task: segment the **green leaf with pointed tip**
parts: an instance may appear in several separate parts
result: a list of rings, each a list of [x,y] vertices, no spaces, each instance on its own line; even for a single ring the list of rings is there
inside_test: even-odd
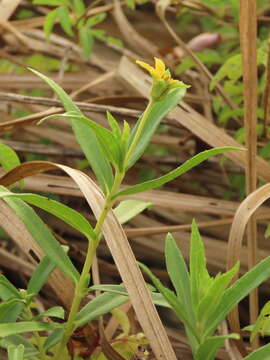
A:
[[[225,318],[235,306],[253,290],[259,286],[263,282],[267,280],[270,276],[270,257],[267,258],[258,263],[255,267],[246,273],[239,279],[229,288],[225,291],[223,295],[221,300],[220,305],[212,314],[209,318],[209,324],[211,324],[205,332],[205,336],[211,335],[217,327]]]
[[[0,298],[4,301],[6,301],[12,298],[22,299],[20,292],[17,289],[4,275],[0,274]]]
[[[24,345],[21,344],[17,346],[13,345],[10,345],[8,348],[8,360],[23,360],[24,358]]]
[[[269,360],[270,358],[270,344],[267,344],[254,351],[243,359],[244,360]]]
[[[206,266],[206,260],[204,246],[200,236],[200,234],[196,224],[195,220],[193,220],[192,225],[191,239],[190,254],[190,276],[191,292],[192,302],[194,310],[196,310],[199,303],[203,295],[203,290],[207,288],[210,282],[209,280],[210,278]]]
[[[54,26],[59,14],[58,13],[58,7],[57,9],[51,10],[46,16],[44,22],[44,31],[47,39],[49,39],[50,36],[52,32]]]
[[[104,156],[110,162],[117,168],[121,171],[123,170],[124,158],[123,153],[120,146],[119,141],[112,132],[91,120],[87,118],[82,115],[79,115],[75,112],[69,112],[56,116],[61,117],[65,117],[69,118],[76,119],[89,127],[94,131],[102,149]],[[43,119],[44,121],[49,118],[55,117],[55,115],[47,117]]]
[[[137,193],[156,188],[160,186],[165,184],[170,181],[185,173],[202,162],[206,160],[215,155],[217,155],[227,151],[237,150],[241,150],[243,149],[232,147],[222,147],[220,148],[216,148],[204,151],[196,155],[177,168],[159,178],[142,183],[128,188],[116,194],[114,198],[118,198],[119,197]]]
[[[20,199],[10,198],[5,197],[4,200],[15,212],[16,214],[21,220],[25,225],[29,232],[45,253],[55,265],[59,267],[73,283],[77,283],[79,276],[78,272],[65,252],[59,243],[55,238],[50,230],[36,214],[32,208]]]
[[[111,187],[113,183],[113,176],[112,169],[108,161],[103,157],[103,152],[94,132],[90,127],[77,120],[71,119],[71,124],[77,140],[81,147],[98,180],[101,185],[103,190],[106,194]],[[82,112],[80,110],[77,106],[60,86],[52,80],[46,76],[35,70],[31,69],[30,70],[45,81],[54,91],[58,96],[64,107],[67,112],[77,112],[77,114],[83,116]]]
[[[238,261],[230,270],[223,274],[218,274],[212,283],[209,287],[207,293],[202,298],[199,303],[197,310],[197,318],[200,324],[200,328],[204,329],[209,327],[212,324],[208,322],[211,315],[217,308],[220,305],[223,294],[227,287],[231,282],[233,278],[239,270],[240,265]]]
[[[84,26],[79,29],[79,39],[80,45],[83,51],[84,56],[88,59],[92,53],[94,42],[94,38],[92,32],[88,27]]]
[[[58,15],[60,20],[60,24],[62,28],[67,35],[72,36],[74,35],[72,28],[72,23],[70,18],[69,15],[68,7],[66,6],[60,6],[58,9]]]
[[[128,297],[123,295],[108,293],[103,294],[99,295],[92,300],[87,304],[76,314],[75,323],[76,327],[81,326],[109,312],[113,309],[119,306],[128,301]]]
[[[77,17],[81,17],[85,12],[86,8],[85,7],[84,1],[82,0],[75,0],[73,3],[75,11],[75,13]]]
[[[96,15],[95,15],[88,18],[86,22],[86,26],[88,27],[92,27],[102,22],[106,19],[107,14],[105,13],[101,13]]]
[[[33,273],[29,282],[28,281],[27,292],[30,294],[38,294],[42,287],[45,283],[52,272],[55,269],[56,265],[50,260],[48,256],[44,256],[43,258],[36,267]]]
[[[144,265],[140,263],[138,263],[141,268],[149,277],[158,291],[162,294],[166,301],[167,301],[178,317],[189,331],[192,335],[192,341],[198,341],[198,338],[196,332],[195,328],[193,326],[192,319],[190,319],[183,304],[182,300],[175,295],[174,292],[165,287],[155,275]],[[195,346],[197,345],[192,343],[191,346]]]
[[[217,352],[220,348],[224,346],[224,343],[226,339],[239,339],[239,335],[237,334],[228,334],[230,335],[218,336],[214,336],[207,339],[199,346],[195,354],[195,360],[214,360]]]
[[[256,335],[261,334],[263,337],[269,328],[270,322],[269,324],[270,306],[270,301],[268,301],[263,307],[253,327],[252,328],[252,332],[250,338],[251,343],[253,342],[256,336]]]
[[[45,331],[54,330],[57,326],[56,324],[50,323],[37,322],[31,321],[33,322],[22,322],[10,323],[0,324],[0,338],[3,338],[11,335],[30,332],[39,331]]]
[[[13,298],[9,300],[0,304],[0,323],[6,323],[15,322],[20,314],[24,306],[23,299]]]
[[[92,227],[89,223],[81,214],[69,207],[57,201],[40,195],[28,193],[14,193],[10,192],[4,187],[0,185],[0,198],[7,197],[13,197],[18,198],[30,204],[40,208],[52,214],[59,218],[78,231],[85,235],[88,240],[95,239],[96,236]]]
[[[166,265],[167,271],[171,280],[177,295],[178,299],[181,299],[183,305],[185,310],[189,317],[189,320],[193,323],[195,323],[195,316],[193,311],[191,295],[190,280],[188,270],[184,259],[172,235],[168,234],[166,238],[165,247],[165,253]]]
[[[39,314],[32,319],[37,320],[42,318],[45,317],[55,317],[60,319],[64,319],[65,317],[65,312],[63,308],[64,307],[58,306],[54,306],[44,312]]]
[[[121,224],[123,224],[127,222],[148,208],[152,206],[152,202],[146,202],[138,200],[134,200],[130,199],[132,200],[125,200],[123,201],[114,209],[113,210],[118,220]]]
[[[117,121],[109,111],[106,112],[108,123],[109,123],[113,133],[115,137],[118,141],[121,139],[121,130],[119,125]]]
[[[132,130],[130,142],[131,143],[143,118],[144,118],[145,124],[140,136],[139,140],[136,146],[135,150],[128,161],[127,168],[130,168],[140,157],[143,153],[150,142],[153,135],[156,131],[161,121],[179,102],[184,96],[186,92],[186,88],[184,87],[182,88],[174,89],[169,92],[166,96],[162,96],[162,100],[153,102],[148,105],[144,113],[140,118],[133,130]],[[144,117],[147,116],[147,119]]]

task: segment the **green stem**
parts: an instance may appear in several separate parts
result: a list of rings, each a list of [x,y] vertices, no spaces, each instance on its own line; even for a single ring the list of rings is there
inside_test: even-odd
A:
[[[33,333],[37,347],[39,351],[40,359],[42,360],[46,360],[46,353],[43,347],[43,344],[40,336],[38,332],[37,331],[33,331]],[[30,307],[27,307],[25,312],[26,318],[27,321],[31,321],[33,319],[33,315]]]
[[[89,272],[91,268],[96,251],[100,241],[101,237],[102,226],[105,220],[108,213],[111,209],[115,202],[112,198],[118,191],[121,183],[124,177],[124,173],[116,172],[115,176],[114,183],[110,192],[106,199],[102,210],[99,218],[96,224],[94,231],[96,235],[96,239],[90,239],[89,243],[86,257],[82,272],[81,273],[79,281],[76,286],[74,298],[72,303],[71,308],[69,315],[62,338],[57,350],[54,360],[60,359],[65,347],[69,340],[69,339],[76,327],[75,322],[76,315],[79,309],[81,301],[84,296],[85,295],[89,280]]]
[[[149,114],[152,110],[153,102],[150,100],[142,116],[138,125],[138,127],[133,139],[127,153],[125,160],[125,164],[124,168],[126,168],[130,159],[130,158],[134,152],[140,138],[145,126],[145,124],[149,116]]]

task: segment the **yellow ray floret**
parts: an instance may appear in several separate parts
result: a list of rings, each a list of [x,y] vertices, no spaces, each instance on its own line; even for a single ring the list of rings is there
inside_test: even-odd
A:
[[[143,68],[148,71],[153,78],[157,79],[161,79],[166,81],[169,83],[173,83],[178,81],[171,78],[171,77],[166,70],[166,68],[164,63],[161,59],[155,58],[155,67],[153,67],[146,63],[142,61],[137,60],[136,63]]]

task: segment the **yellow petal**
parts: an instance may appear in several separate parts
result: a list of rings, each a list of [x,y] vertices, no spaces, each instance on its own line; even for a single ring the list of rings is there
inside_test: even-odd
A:
[[[148,71],[151,75],[152,77],[155,72],[155,69],[153,67],[146,63],[142,61],[136,60],[136,63],[143,68]]]
[[[161,59],[157,58],[155,58],[155,67],[156,73],[159,77],[163,77],[162,76],[166,70],[165,65]]]

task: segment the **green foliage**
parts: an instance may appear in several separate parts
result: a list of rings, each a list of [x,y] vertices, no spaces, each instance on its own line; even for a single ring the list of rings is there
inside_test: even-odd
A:
[[[114,210],[114,212],[119,222],[122,224],[126,223],[134,217],[148,208],[152,206],[152,204],[153,203],[136,200],[123,200]]]
[[[156,179],[147,181],[143,183],[132,186],[127,189],[122,191],[115,195],[115,198],[145,191],[151,189],[153,189],[165,184],[170,181],[181,175],[209,158],[214,155],[220,154],[227,151],[236,150],[241,150],[240,148],[226,147],[221,147],[223,148],[218,148],[207,150],[196,155],[187,161],[182,165],[168,173]]]
[[[244,328],[244,330],[251,331],[250,341],[253,342],[257,335],[265,336],[270,334],[270,320],[269,316],[270,314],[270,302],[267,302],[263,307],[254,325],[249,326]]]
[[[110,291],[97,296],[80,309],[80,303],[89,290],[89,273],[96,249],[102,236],[102,226],[109,210],[113,208],[118,197],[135,193],[158,187],[179,176],[208,158],[226,151],[236,150],[236,148],[227,147],[208,150],[195,156],[178,168],[159,178],[118,191],[128,169],[138,160],[149,144],[162,119],[173,109],[184,96],[187,86],[179,81],[174,81],[160,60],[156,60],[156,69],[152,68],[159,78],[154,77],[151,92],[151,99],[146,109],[132,130],[125,120],[121,126],[111,113],[107,113],[107,127],[102,126],[84,116],[78,107],[58,84],[44,75],[32,70],[48,84],[58,96],[66,112],[60,116],[70,119],[74,133],[105,194],[104,206],[94,228],[79,213],[55,200],[40,195],[28,193],[14,193],[1,185],[0,196],[13,210],[45,254],[37,266],[32,275],[26,290],[17,290],[5,277],[0,275],[0,296],[2,300],[0,307],[0,346],[6,348],[10,358],[33,356],[39,359],[46,359],[48,349],[55,358],[68,358],[66,345],[74,330],[109,312],[128,301],[127,293],[124,287],[110,287]],[[159,305],[172,308],[184,323],[194,354],[205,354],[209,346],[208,342],[214,345],[213,356],[225,339],[213,337],[211,326],[207,316],[216,316],[226,287],[237,270],[237,265],[230,271],[213,279],[209,276],[205,267],[203,248],[198,232],[193,228],[194,237],[191,254],[191,268],[189,274],[183,258],[172,237],[168,236],[166,243],[166,265],[177,294],[167,288],[144,267],[160,293],[151,291],[153,301]],[[74,283],[75,291],[71,310],[66,321],[60,324],[56,322],[41,322],[42,318],[51,317],[64,320],[65,314],[64,309],[58,306],[50,308],[36,315],[35,298],[55,268],[59,268]],[[38,207],[59,218],[87,237],[88,243],[87,257],[81,275],[77,271],[64,248],[58,243],[53,234],[28,204]],[[146,343],[144,336],[130,335],[127,318],[116,311],[128,346],[124,345],[120,336],[113,345],[125,358],[131,358],[140,344]],[[115,213],[121,223],[125,223],[152,204],[133,200],[125,200],[115,209]],[[70,1],[60,3],[52,1],[49,5],[60,6],[56,9],[62,26],[68,35],[74,29],[72,19],[69,15]],[[13,151],[3,145],[3,161],[8,171],[18,164],[18,159]],[[104,15],[100,15],[88,20],[88,34],[91,27],[104,20]],[[83,16],[85,9],[82,3],[78,2],[74,11],[79,16]],[[78,21],[78,28],[82,33],[86,28],[83,21]],[[23,339],[20,334],[31,333],[29,338]],[[96,360],[104,359],[104,354],[97,354]],[[180,278],[175,271],[176,267],[180,268]],[[40,336],[39,331],[46,331],[46,336]],[[211,310],[205,305],[208,300],[211,304]],[[37,0],[36,3],[44,4],[43,0]],[[201,355],[197,355],[196,360],[201,360]],[[206,336],[203,343],[201,336]],[[253,285],[251,280],[248,288]]]
[[[166,238],[165,253],[167,271],[175,290],[175,293],[163,286],[161,282],[156,278],[146,266],[140,265],[150,278],[157,289],[163,296],[185,326],[186,332],[195,360],[214,360],[219,348],[223,346],[226,339],[230,338],[239,339],[239,334],[232,334],[224,336],[216,336],[215,333],[219,325],[236,305],[250,292],[269,277],[270,272],[268,265],[270,262],[270,257],[261,262],[229,287],[232,280],[239,270],[239,263],[236,263],[233,268],[223,274],[219,274],[215,277],[211,277],[208,272],[206,266],[205,250],[197,227],[193,220],[192,229],[190,251],[190,266],[189,273],[182,255],[170,233]],[[269,314],[269,305],[264,311]],[[253,331],[258,331],[259,324]],[[264,313],[260,316],[266,316]]]
[[[33,4],[38,5],[44,5],[56,7],[56,8],[47,13],[44,23],[44,29],[47,39],[49,39],[57,22],[59,22],[64,33],[70,37],[77,37],[85,57],[88,58],[91,56],[95,40],[96,39],[108,43],[113,42],[120,46],[122,45],[121,41],[111,36],[106,35],[105,31],[93,28],[103,22],[106,18],[106,13],[101,13],[89,17],[87,13],[88,12],[83,0],[75,0],[77,1],[69,0],[33,0]],[[131,8],[132,6],[130,0],[128,0]]]

